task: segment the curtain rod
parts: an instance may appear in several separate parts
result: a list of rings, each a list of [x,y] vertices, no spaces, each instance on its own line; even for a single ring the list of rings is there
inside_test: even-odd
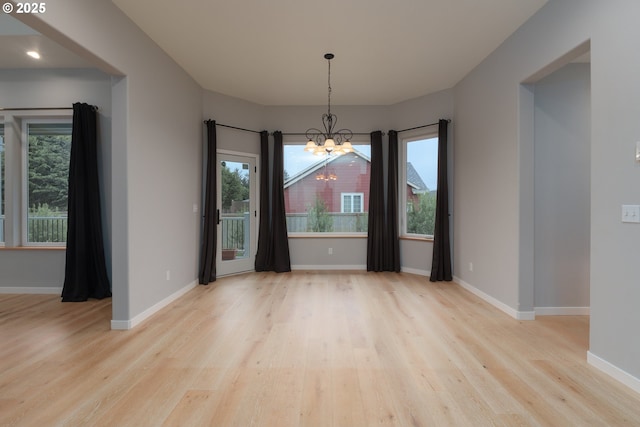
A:
[[[6,108],[0,107],[0,111],[40,111],[63,110],[73,110],[73,107],[28,107],[10,108]],[[90,106],[96,111],[100,110],[97,106],[93,105]]]
[[[229,125],[218,123],[216,121],[216,126],[220,126],[233,129],[249,132],[260,134],[262,132],[254,130],[230,125]],[[289,133],[283,132],[282,135],[285,136],[306,136],[306,133]],[[354,136],[366,136],[370,135],[370,133],[353,133]],[[270,132],[269,135],[273,136],[273,132]],[[204,122],[205,124],[210,120],[205,120]]]
[[[1,108],[0,106],[0,111],[27,111],[48,110],[71,110],[74,108],[70,107],[46,107],[38,108],[34,107],[8,108]],[[93,107],[96,108],[97,110],[97,107]]]
[[[216,126],[220,126],[233,129],[249,132],[260,134],[262,132],[249,129],[234,126],[218,123],[216,121]],[[422,128],[438,125],[439,121],[434,123],[427,124],[396,131],[399,133]],[[282,135],[285,136],[306,136],[306,133],[299,133],[283,132]],[[366,136],[370,135],[370,133],[353,133],[354,136]],[[451,123],[451,119],[447,119],[447,123]],[[205,124],[210,120],[205,120],[204,122]],[[383,131],[382,135],[386,135]],[[269,135],[273,135],[273,133],[269,133]]]
[[[401,130],[397,131],[399,133],[417,129],[420,129],[426,127],[434,126],[439,124],[439,122],[434,122],[436,123],[432,123],[418,126]],[[447,119],[447,123],[451,123],[451,119]]]
[[[282,133],[283,136],[306,136],[306,133]],[[368,136],[371,134],[369,133],[357,133],[355,132],[351,134],[355,136]]]
[[[262,132],[244,128],[223,124],[216,122],[216,126],[219,126],[234,129],[248,132],[260,134]],[[210,119],[211,120],[205,120],[203,123],[205,124],[210,121],[214,121]]]

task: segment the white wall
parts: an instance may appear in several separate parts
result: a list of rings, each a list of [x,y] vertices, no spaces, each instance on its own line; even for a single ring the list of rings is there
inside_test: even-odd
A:
[[[590,204],[590,171],[591,151],[590,132],[591,128],[590,89],[590,64],[568,64],[535,84],[534,167],[534,302],[537,313],[543,308],[559,314],[561,307],[572,308],[589,307]]]
[[[157,307],[197,282],[200,212],[193,213],[193,204],[200,204],[201,184],[202,112],[202,89],[110,1],[61,0],[44,15],[19,17],[38,31],[93,61],[96,65],[116,76],[112,81],[113,118],[112,171],[112,204],[113,326],[119,328],[131,327],[146,317],[150,309]],[[171,273],[168,281],[165,274],[168,269]]]
[[[108,275],[112,274],[110,253],[111,245],[111,184],[111,78],[101,71],[88,69],[45,70],[41,69],[0,70],[0,108],[71,107],[74,102],[85,102],[99,107],[98,118],[99,170],[101,189],[103,223]],[[61,289],[64,281],[65,250],[32,249],[26,250],[5,248],[0,251],[0,287],[13,291],[53,291]],[[15,198],[15,204],[19,209],[20,201],[20,181],[8,179],[7,186],[19,185],[14,192],[8,187],[5,196]],[[6,111],[4,119],[19,124],[21,117],[32,117],[33,112],[15,111]],[[11,149],[12,153],[18,155],[7,159],[15,171],[20,162],[20,149]],[[19,148],[21,142],[6,140],[6,144],[12,144]]]
[[[454,192],[456,205],[454,254],[455,275],[484,293],[516,310],[524,311],[533,309],[533,290],[519,285],[528,278],[521,276],[520,252],[526,252],[530,242],[520,238],[521,222],[531,217],[531,212],[521,211],[521,196],[533,188],[533,169],[523,153],[533,153],[529,140],[521,135],[521,128],[529,125],[520,121],[521,83],[590,39],[591,53],[591,223],[590,284],[591,288],[590,357],[633,377],[640,378],[640,340],[635,339],[640,321],[637,303],[640,299],[639,277],[637,263],[640,258],[640,226],[620,223],[621,204],[640,204],[640,166],[634,163],[634,144],[640,137],[640,98],[629,95],[640,93],[640,56],[635,55],[640,29],[635,22],[640,13],[640,3],[621,0],[606,2],[595,0],[555,0],[548,3],[460,83],[455,87],[455,160]],[[471,273],[466,267],[471,260],[475,270]]]

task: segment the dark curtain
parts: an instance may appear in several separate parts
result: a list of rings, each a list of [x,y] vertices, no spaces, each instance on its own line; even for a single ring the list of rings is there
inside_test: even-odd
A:
[[[452,281],[449,224],[448,189],[447,154],[448,126],[448,120],[439,120],[438,141],[438,167],[436,211],[432,263],[430,281]]]
[[[199,283],[205,285],[216,280],[216,258],[217,236],[217,176],[216,172],[217,160],[217,155],[216,122],[213,120],[206,121],[207,133],[207,148],[206,171],[203,231],[201,242],[200,260]]]
[[[276,131],[274,135],[273,166],[272,196],[271,203],[272,212],[271,217],[272,229],[271,244],[271,256],[273,260],[273,266],[272,270],[276,272],[287,272],[291,271],[285,208],[284,195],[284,186],[283,145],[282,132]]]
[[[390,129],[389,138],[387,189],[386,220],[384,246],[384,271],[391,271],[400,272],[401,268],[400,261],[400,254],[398,232],[398,135],[396,131]]]
[[[269,207],[269,161],[268,132],[263,130],[260,134],[261,159],[260,162],[260,207],[259,230],[257,250],[255,262],[255,271],[271,271],[270,264],[271,237]]]
[[[371,133],[371,155],[368,224],[367,257],[367,271],[383,271],[385,267],[384,258],[385,218],[385,211],[383,187],[382,135],[381,131],[376,131]]]
[[[62,302],[86,301],[90,298],[101,299],[111,297],[111,288],[106,267],[102,229],[101,210],[97,161],[97,118],[96,107],[83,103],[74,103],[73,108],[72,139],[71,146],[68,185],[68,219],[65,276],[62,294]]]

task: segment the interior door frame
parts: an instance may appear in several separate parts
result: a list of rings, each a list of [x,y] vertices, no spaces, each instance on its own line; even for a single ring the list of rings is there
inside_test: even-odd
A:
[[[217,194],[216,207],[221,213],[222,209],[222,195],[221,162],[226,160],[236,162],[248,162],[253,169],[252,175],[250,181],[250,206],[249,210],[250,223],[249,227],[250,233],[249,247],[250,253],[249,257],[240,259],[228,260],[222,260],[222,222],[217,225],[218,234],[216,256],[216,264],[217,276],[221,277],[246,272],[255,271],[255,258],[257,251],[258,228],[259,224],[258,219],[260,214],[259,209],[259,194],[260,182],[259,165],[260,155],[252,153],[246,153],[223,149],[217,149],[216,154]]]

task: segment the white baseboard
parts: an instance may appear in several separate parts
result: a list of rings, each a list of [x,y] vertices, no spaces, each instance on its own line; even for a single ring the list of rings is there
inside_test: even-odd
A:
[[[62,295],[62,287],[0,287],[0,294],[55,294]]]
[[[291,265],[292,270],[351,270],[366,270],[366,265]]]
[[[590,315],[590,307],[534,307],[535,315],[544,316],[569,315]]]
[[[535,311],[520,311],[516,310],[493,297],[487,294],[466,282],[455,276],[454,277],[454,281],[458,283],[462,287],[485,301],[514,318],[518,320],[535,320]]]
[[[198,281],[196,280],[167,297],[133,318],[129,320],[111,320],[111,330],[128,330],[133,328],[160,310],[176,300],[194,288],[198,286]]]
[[[429,277],[431,274],[431,272],[427,270],[423,270],[411,268],[402,267],[400,272],[403,272],[417,275]]]
[[[589,364],[602,371],[633,390],[638,393],[640,393],[640,379],[635,377],[632,375],[614,365],[588,351],[587,354],[587,360]]]

